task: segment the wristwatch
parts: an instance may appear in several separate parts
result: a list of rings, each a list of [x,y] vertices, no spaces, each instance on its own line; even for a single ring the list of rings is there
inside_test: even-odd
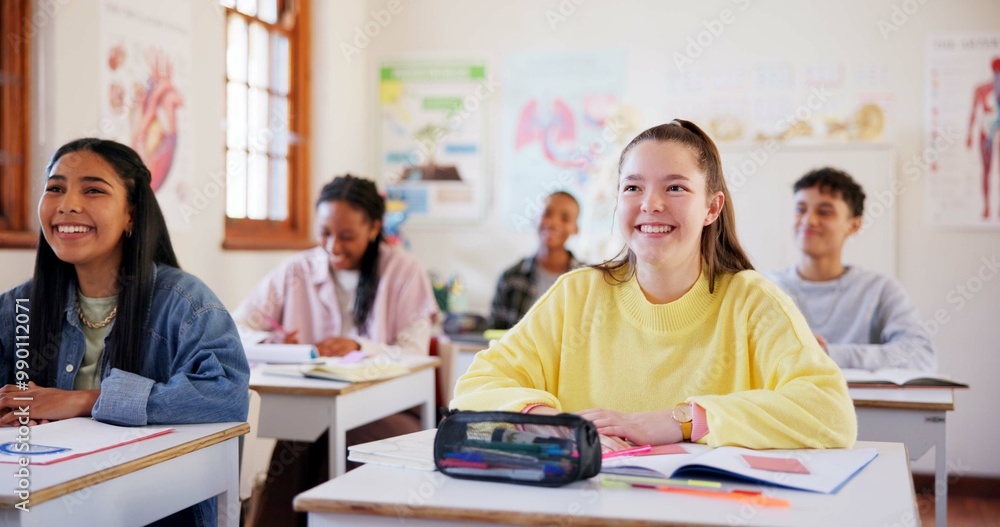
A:
[[[683,437],[683,441],[690,441],[692,433],[692,419],[693,415],[692,406],[690,403],[679,403],[671,412],[672,418],[680,424]]]

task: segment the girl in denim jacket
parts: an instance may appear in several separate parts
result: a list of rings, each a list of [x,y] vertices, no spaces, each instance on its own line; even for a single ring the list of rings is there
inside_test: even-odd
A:
[[[56,150],[47,169],[47,179],[37,212],[41,229],[33,278],[0,296],[0,382],[0,425],[16,425],[17,397],[31,397],[30,418],[33,424],[82,416],[117,425],[145,425],[243,421],[247,418],[249,369],[234,322],[216,296],[201,281],[179,269],[162,214],[152,190],[150,173],[134,150],[113,141],[89,138],[73,141]],[[216,525],[216,502],[214,497],[160,521],[156,525]],[[27,307],[30,320],[27,353],[15,341],[15,318]]]

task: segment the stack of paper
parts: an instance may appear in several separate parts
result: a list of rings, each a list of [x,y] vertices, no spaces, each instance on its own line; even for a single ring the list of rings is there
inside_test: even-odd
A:
[[[358,445],[350,446],[348,459],[355,462],[368,463],[431,471],[435,470],[434,457],[434,442],[437,430],[430,429],[401,436]]]

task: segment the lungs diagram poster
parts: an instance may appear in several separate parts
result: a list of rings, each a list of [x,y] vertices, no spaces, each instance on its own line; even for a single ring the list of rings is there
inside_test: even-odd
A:
[[[1000,33],[937,35],[927,41],[926,81],[925,148],[917,157],[904,164],[903,173],[922,170],[926,175],[926,220],[930,226],[984,229],[1000,229],[1000,111]]]
[[[129,145],[139,154],[151,174],[151,183],[170,230],[189,230],[191,217],[183,212],[193,189],[194,140],[191,119],[187,105],[191,89],[193,21],[191,0],[164,2],[153,0],[102,0],[100,15],[101,40],[100,49],[100,132],[103,137]]]
[[[626,57],[624,52],[606,50],[572,52],[532,52],[514,53],[508,56],[503,77],[504,89],[501,166],[503,186],[499,209],[505,226],[517,232],[532,232],[544,207],[545,197],[554,191],[567,191],[581,204],[579,246],[588,249],[578,256],[590,259],[589,249],[597,250],[611,240],[611,214],[616,194],[617,158],[622,146],[624,113],[621,99],[625,84]]]

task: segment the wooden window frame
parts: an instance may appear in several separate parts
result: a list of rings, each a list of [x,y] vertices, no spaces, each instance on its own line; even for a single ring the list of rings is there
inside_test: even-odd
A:
[[[0,48],[3,69],[0,74],[0,113],[3,117],[0,127],[0,248],[31,248],[37,244],[38,232],[32,229],[29,217],[31,207],[30,187],[28,183],[30,158],[29,151],[30,125],[30,88],[31,40],[27,31],[31,18],[31,0],[4,0],[0,6],[0,34],[3,38]]]
[[[225,235],[222,247],[228,250],[302,250],[316,245],[311,232],[309,196],[311,177],[309,158],[310,144],[311,81],[310,68],[311,53],[310,0],[284,0],[291,3],[296,23],[291,31],[283,30],[288,34],[290,55],[290,74],[288,98],[288,183],[288,217],[282,221],[225,217]],[[227,32],[226,44],[228,48],[228,20],[231,13],[244,17],[248,23],[255,21],[271,27],[280,27],[283,22],[279,19],[276,24],[268,24],[255,17],[248,16],[232,8],[224,7]],[[228,144],[222,153],[225,160]],[[228,108],[228,97],[224,108]]]

